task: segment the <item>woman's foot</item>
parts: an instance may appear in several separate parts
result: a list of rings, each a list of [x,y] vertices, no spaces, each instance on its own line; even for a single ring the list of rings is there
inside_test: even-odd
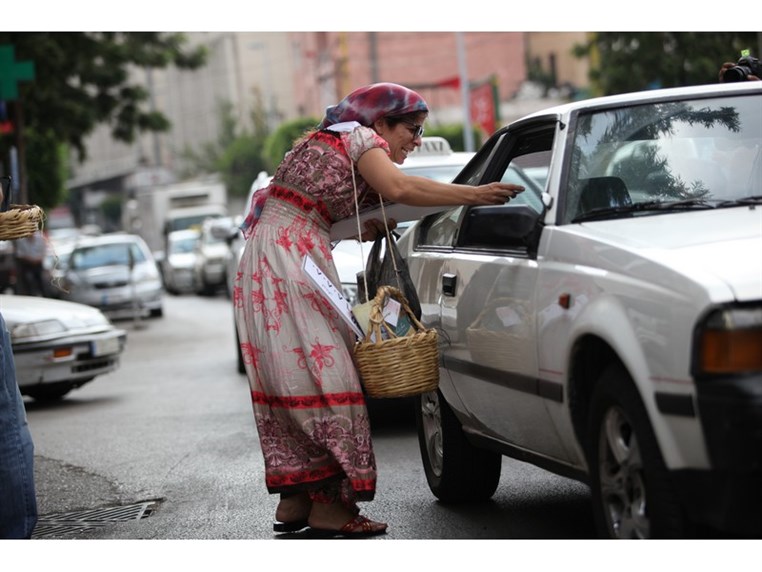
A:
[[[295,532],[308,526],[308,518],[313,504],[307,492],[285,496],[281,495],[280,501],[276,510],[275,521],[273,526],[274,532]]]
[[[373,521],[350,510],[341,503],[313,503],[308,522],[311,530],[321,536],[366,537],[385,533],[388,527],[386,523]]]

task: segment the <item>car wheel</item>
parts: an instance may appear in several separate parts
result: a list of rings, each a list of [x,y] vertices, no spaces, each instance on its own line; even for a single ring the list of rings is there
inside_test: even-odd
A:
[[[600,378],[592,397],[590,423],[591,440],[588,449],[594,515],[599,534],[607,538],[670,538],[683,537],[689,532],[673,489],[645,408],[631,378],[623,366],[617,363],[608,367]]]
[[[475,447],[467,439],[459,421],[439,390],[415,397],[415,403],[418,438],[425,472],[428,484],[433,494],[443,502],[454,502],[477,501],[489,499],[494,493],[499,483],[502,459],[500,454]]]
[[[69,383],[56,383],[52,384],[47,384],[32,388],[22,389],[22,393],[27,395],[40,402],[50,402],[59,400],[62,398],[77,386]]]

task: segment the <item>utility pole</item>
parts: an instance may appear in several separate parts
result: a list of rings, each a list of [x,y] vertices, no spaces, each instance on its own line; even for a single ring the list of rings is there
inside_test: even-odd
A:
[[[463,32],[456,32],[456,45],[460,82],[462,101],[464,142],[465,152],[474,152],[474,139],[470,116],[470,85],[468,75],[465,50],[463,38]]]

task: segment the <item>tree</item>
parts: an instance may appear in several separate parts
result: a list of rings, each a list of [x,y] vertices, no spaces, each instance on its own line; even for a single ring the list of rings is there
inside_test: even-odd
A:
[[[163,114],[150,109],[149,94],[141,85],[131,80],[130,72],[142,68],[164,68],[172,65],[186,69],[194,69],[204,64],[206,56],[205,48],[188,48],[184,35],[177,33],[140,32],[0,32],[0,45],[9,44],[14,46],[16,59],[20,61],[31,60],[35,66],[35,80],[21,84],[18,102],[23,108],[23,127],[40,137],[52,133],[57,142],[75,149],[80,160],[86,158],[85,139],[100,123],[109,123],[114,139],[130,143],[139,132],[168,130],[169,122]],[[27,153],[27,173],[35,172],[37,177],[44,178],[46,171],[33,154]],[[5,157],[12,142],[8,136],[0,140],[1,157]],[[43,197],[49,206],[55,206],[60,195],[55,193]],[[58,183],[52,180],[40,186],[51,192]]]
[[[660,88],[717,83],[720,65],[725,61],[738,61],[742,49],[751,49],[753,54],[758,41],[756,32],[600,32],[593,35],[587,44],[575,46],[575,54],[579,57],[589,57],[593,64],[589,76],[599,95],[605,95]]]
[[[283,123],[266,139],[264,150],[264,154],[270,172],[274,172],[278,165],[282,160],[287,152],[292,148],[294,142],[301,138],[305,133],[316,128],[320,120],[313,117],[306,117]]]
[[[235,196],[246,196],[252,183],[260,171],[267,170],[267,162],[263,152],[269,133],[261,98],[255,93],[255,103],[250,113],[252,130],[241,128],[235,116],[233,105],[229,102],[220,102],[217,111],[220,128],[218,138],[201,146],[198,151],[188,147],[183,151],[182,156],[187,165],[183,172],[184,177],[191,177],[206,173],[219,173],[230,195]]]

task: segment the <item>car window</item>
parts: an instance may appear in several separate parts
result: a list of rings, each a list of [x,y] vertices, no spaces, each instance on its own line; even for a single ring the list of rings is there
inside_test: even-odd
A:
[[[82,270],[105,266],[120,265],[129,266],[131,253],[133,262],[143,262],[147,259],[141,249],[135,243],[115,243],[85,247],[74,250],[70,256],[70,263],[71,267]]]
[[[762,194],[762,117],[757,96],[738,96],[675,102],[658,102],[618,109],[609,109],[580,115],[574,128],[572,152],[566,195],[563,200],[563,222],[571,222],[595,210],[619,207],[621,212],[610,216],[631,216],[633,209],[625,213],[628,207],[654,202],[665,203],[690,200],[715,201],[731,201]],[[655,212],[640,209],[638,215],[647,215]]]

